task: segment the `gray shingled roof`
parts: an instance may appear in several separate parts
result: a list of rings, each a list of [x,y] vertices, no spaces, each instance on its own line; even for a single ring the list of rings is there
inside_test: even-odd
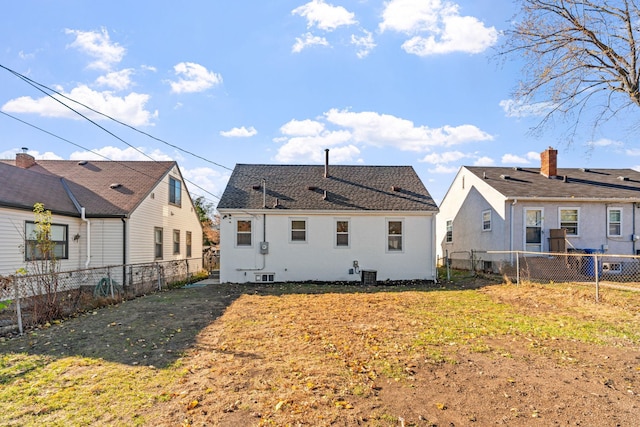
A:
[[[630,169],[594,169],[558,168],[556,177],[548,178],[540,174],[540,169],[532,168],[483,167],[465,167],[472,173],[482,179],[506,197],[511,198],[520,197],[590,199],[640,199],[640,172]],[[500,178],[507,175],[508,179]]]
[[[0,205],[18,208],[31,209],[36,202],[43,202],[46,208],[55,213],[78,216],[78,212],[63,186],[64,181],[80,205],[85,208],[87,217],[120,217],[131,213],[176,163],[172,162],[134,161],[91,161],[81,164],[77,161],[61,160],[37,160],[37,164],[27,169],[16,167],[14,160],[1,160],[0,165],[0,180],[3,184],[0,188]],[[114,183],[121,184],[119,188],[109,188]]]
[[[266,179],[266,206],[273,209],[277,202],[277,209],[308,210],[344,210],[411,211],[437,211],[437,206],[411,166],[347,166],[341,165],[329,166],[329,178],[324,178],[324,166],[306,165],[260,165],[238,164],[234,169],[223,195],[218,205],[218,209],[263,209],[263,200],[262,179]]]

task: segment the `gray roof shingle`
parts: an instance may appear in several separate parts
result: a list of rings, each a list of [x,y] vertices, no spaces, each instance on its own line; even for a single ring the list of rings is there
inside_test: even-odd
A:
[[[329,168],[329,177],[324,179],[324,166],[310,165],[263,165],[237,164],[218,205],[218,209],[262,209],[264,205],[263,200],[262,179],[266,179],[266,206],[273,209],[276,204],[278,209],[306,210],[385,211],[438,211],[437,206],[411,166],[356,166],[334,165]]]
[[[56,213],[78,216],[78,212],[63,186],[63,179],[81,206],[85,208],[87,217],[121,217],[131,213],[176,163],[171,161],[160,162],[146,161],[94,161],[82,162],[66,160],[38,160],[37,164],[26,169],[15,166],[15,160],[1,160],[0,165],[0,180],[3,184],[0,188],[0,205],[26,209],[31,209],[35,202],[43,202],[46,209]],[[110,188],[113,183],[122,184],[117,188]]]
[[[466,168],[508,198],[527,197],[542,198],[599,199],[640,199],[640,172],[630,169],[594,169],[558,168],[556,177],[548,178],[540,174],[540,169],[532,168],[485,167],[466,167]],[[500,177],[508,176],[507,180]]]

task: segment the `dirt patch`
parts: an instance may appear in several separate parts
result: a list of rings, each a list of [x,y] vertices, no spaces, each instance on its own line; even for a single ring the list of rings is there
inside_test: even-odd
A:
[[[611,293],[599,305],[590,300],[590,290],[541,287],[487,286],[487,282],[476,278],[465,283],[445,286],[421,283],[372,287],[309,284],[260,286],[234,285],[195,286],[152,295],[83,314],[19,338],[0,342],[0,351],[47,355],[56,358],[72,355],[103,359],[131,366],[153,365],[158,369],[180,369],[177,381],[162,388],[163,399],[136,411],[145,425],[177,426],[298,425],[401,425],[410,426],[531,425],[632,426],[640,419],[640,351],[637,338],[605,335],[604,342],[591,343],[536,331],[535,323],[531,334],[495,332],[484,328],[482,312],[486,299],[505,313],[500,316],[524,316],[530,322],[551,317],[567,323],[568,319],[614,328],[624,323],[640,330],[638,303],[628,298],[615,299]],[[447,317],[447,306],[461,297],[477,313],[478,325],[451,323],[446,329],[428,314]],[[472,313],[465,322],[477,321]]]

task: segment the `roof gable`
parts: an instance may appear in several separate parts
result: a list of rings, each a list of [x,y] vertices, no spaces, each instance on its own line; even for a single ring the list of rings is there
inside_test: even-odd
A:
[[[324,177],[325,166],[311,165],[256,165],[240,164],[235,167],[222,197],[218,205],[218,209],[261,209],[265,207],[278,209],[334,211],[338,210],[393,211],[437,211],[437,206],[411,166],[354,166],[334,165],[329,168],[329,177]],[[263,195],[262,180],[267,183]]]

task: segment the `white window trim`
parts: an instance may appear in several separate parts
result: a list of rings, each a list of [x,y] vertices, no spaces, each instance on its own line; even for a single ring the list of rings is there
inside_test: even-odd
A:
[[[577,214],[577,230],[576,234],[568,234],[567,232],[567,237],[580,237],[581,233],[581,214],[580,207],[573,207],[569,206],[567,207],[559,207],[558,210],[558,228],[562,228],[561,211],[564,210],[576,210]]]
[[[400,253],[405,253],[406,240],[405,238],[406,234],[405,223],[404,218],[386,218],[385,223],[385,245],[386,253],[391,253],[395,254]],[[401,222],[401,229],[402,233],[399,235],[401,238],[401,250],[395,250],[389,249],[389,237],[391,236],[389,233],[389,222]]]
[[[482,211],[481,218],[481,222],[482,230],[483,232],[487,232],[492,230],[492,211],[491,209],[487,209],[487,210]],[[489,215],[489,227],[485,229],[484,227],[484,223],[485,223],[484,217],[487,212]]]
[[[350,248],[351,244],[351,236],[352,232],[351,223],[350,219],[346,218],[334,218],[334,247],[337,249],[346,249]],[[346,234],[348,240],[347,245],[338,245],[337,238],[338,237],[337,224],[339,222],[347,222],[347,226],[348,230],[347,233],[340,233],[342,234]]]
[[[254,247],[254,222],[252,218],[247,217],[245,218],[241,217],[239,218],[235,218],[234,225],[234,247],[241,249],[250,249]],[[238,245],[238,221],[249,221],[251,224],[251,233],[242,233],[251,235],[251,245]]]
[[[624,212],[622,207],[615,207],[611,206],[613,207],[607,207],[607,236],[610,237],[622,237],[623,223],[623,212]],[[614,210],[620,211],[620,233],[618,234],[610,234],[610,211],[611,211]]]
[[[449,219],[445,221],[445,237],[444,242],[447,243],[453,243],[453,220],[451,219]],[[448,232],[448,224],[451,223],[451,240],[448,240],[448,236],[447,238]]]
[[[288,235],[289,243],[294,244],[307,244],[309,241],[309,223],[308,218],[304,217],[290,217],[289,220]],[[292,225],[293,221],[305,221],[305,240],[293,240],[292,238],[293,230]]]

